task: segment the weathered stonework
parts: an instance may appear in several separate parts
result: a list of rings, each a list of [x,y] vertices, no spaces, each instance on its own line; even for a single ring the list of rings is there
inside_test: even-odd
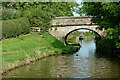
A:
[[[74,25],[72,26],[83,25],[90,25],[95,24],[91,22],[92,17],[54,17],[56,18],[52,19],[51,23],[53,26],[58,25],[70,26]]]
[[[102,31],[96,28],[100,27],[99,26],[94,24],[94,23],[91,22],[91,18],[93,17],[57,17],[55,18],[51,21],[51,25],[53,26],[57,25],[58,27],[51,27],[53,28],[49,31],[51,35],[52,35],[58,39],[62,42],[65,42],[65,39],[66,35],[73,31],[81,29],[87,29],[93,31],[97,33],[101,36],[103,35],[103,31]],[[61,26],[66,26],[64,27],[60,27]]]

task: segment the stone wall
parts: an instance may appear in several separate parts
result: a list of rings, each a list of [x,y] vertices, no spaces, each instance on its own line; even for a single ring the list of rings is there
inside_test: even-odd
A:
[[[53,19],[52,19],[51,23],[53,26],[58,25],[70,26],[72,25],[76,26],[75,25],[77,26],[78,25],[88,25],[95,24],[91,22],[92,17],[57,17]]]

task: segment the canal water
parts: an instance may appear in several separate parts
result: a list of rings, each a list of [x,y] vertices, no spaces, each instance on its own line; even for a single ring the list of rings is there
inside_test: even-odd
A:
[[[119,69],[120,69],[120,65],[119,61],[112,59],[101,57],[97,56],[96,52],[96,45],[94,41],[93,40],[91,41],[83,41],[83,42],[82,46],[78,52],[71,54],[58,55],[45,58],[35,62],[31,64],[14,70],[7,73],[3,75],[3,78],[60,78],[58,77],[67,78],[120,78],[120,74]],[[106,53],[102,53],[100,54],[104,54]]]

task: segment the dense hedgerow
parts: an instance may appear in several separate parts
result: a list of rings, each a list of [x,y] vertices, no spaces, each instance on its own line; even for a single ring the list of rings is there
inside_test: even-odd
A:
[[[5,38],[10,38],[18,36],[22,34],[26,34],[30,32],[30,24],[28,20],[29,19],[23,18],[18,19],[6,20],[2,22],[2,36],[3,40]]]
[[[51,28],[52,27],[51,24],[51,19],[55,17],[64,16],[73,16],[73,11],[75,11],[75,7],[79,6],[78,5],[77,2],[64,2],[66,3],[60,2],[59,3],[53,2],[52,3],[50,2],[45,3],[43,2],[44,3],[38,2],[3,2],[2,5],[2,20],[15,19],[19,19],[21,17],[25,17],[29,19],[30,27],[37,27],[41,28],[41,31],[44,32],[48,31],[50,27]]]
[[[17,19],[19,19],[21,16],[21,12],[18,10],[14,9],[10,9],[2,8],[2,20]]]

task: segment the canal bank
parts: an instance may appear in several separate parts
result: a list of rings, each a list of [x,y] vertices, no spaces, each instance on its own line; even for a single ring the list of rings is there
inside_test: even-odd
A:
[[[119,61],[114,59],[114,60],[110,58],[101,57],[100,56],[96,54],[96,44],[94,40],[90,41],[83,41],[83,42],[82,46],[78,52],[74,52],[73,54],[68,54],[62,55],[64,54],[57,55],[42,59],[31,64],[26,66],[21,67],[17,69],[11,71],[3,75],[3,78],[87,78],[92,79],[101,78],[114,79],[112,80],[116,79],[116,80],[120,78],[120,76],[119,69],[120,65]]]
[[[61,42],[54,37],[49,34],[50,33],[45,33],[41,35],[37,34],[35,34],[31,33],[30,35],[22,36],[17,38],[11,39],[6,40],[2,41],[2,74],[6,73],[7,72],[22,66],[27,65],[37,60],[39,60],[46,57],[56,55],[63,53],[65,54],[66,53],[73,53],[73,52],[78,50],[80,48],[78,47],[66,46]]]
[[[108,55],[107,58],[108,56],[112,58],[117,58],[119,61],[120,57],[120,49],[116,47],[116,43],[112,40],[105,38],[100,39],[102,40],[96,39],[96,45],[97,49],[96,52],[98,53],[105,53],[105,55],[104,54],[101,56],[105,56]],[[99,54],[99,55],[100,55],[101,54]]]

